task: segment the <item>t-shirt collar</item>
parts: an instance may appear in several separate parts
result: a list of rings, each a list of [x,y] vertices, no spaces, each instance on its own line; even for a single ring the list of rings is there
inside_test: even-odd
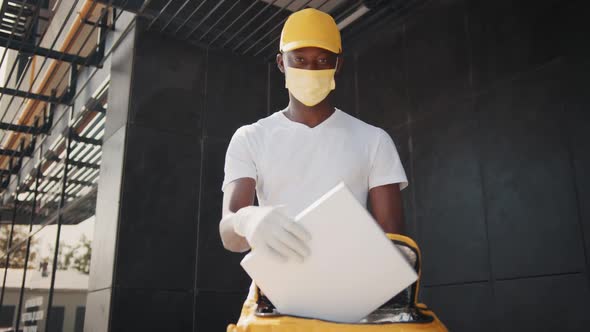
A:
[[[308,130],[318,130],[318,129],[326,126],[330,123],[334,121],[341,111],[338,108],[334,107],[334,112],[330,116],[320,123],[314,127],[310,127],[302,123],[291,120],[284,114],[288,109],[287,107],[277,112],[277,115],[281,121],[291,126],[302,128]]]

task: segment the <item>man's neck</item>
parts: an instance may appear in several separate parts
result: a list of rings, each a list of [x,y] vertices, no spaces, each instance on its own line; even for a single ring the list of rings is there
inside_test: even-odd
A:
[[[325,99],[318,104],[310,107],[303,104],[297,100],[290,96],[290,101],[285,115],[292,121],[298,122],[306,125],[311,128],[316,126],[332,115],[335,110],[328,98]]]

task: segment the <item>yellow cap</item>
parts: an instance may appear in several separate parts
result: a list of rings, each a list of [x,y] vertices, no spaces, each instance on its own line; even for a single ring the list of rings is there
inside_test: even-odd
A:
[[[289,16],[284,25],[281,33],[280,44],[280,52],[286,52],[295,49],[305,47],[316,47],[323,48],[338,54],[342,51],[340,31],[331,15],[314,8],[308,8],[293,13]]]

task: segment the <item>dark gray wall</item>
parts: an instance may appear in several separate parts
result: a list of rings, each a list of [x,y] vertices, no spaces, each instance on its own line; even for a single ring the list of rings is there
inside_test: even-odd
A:
[[[149,21],[139,17],[135,28],[123,40],[112,56],[111,79],[97,206],[97,216],[86,318],[85,331],[95,332],[120,331],[224,331],[227,324],[236,321],[249,286],[249,279],[239,266],[241,255],[231,253],[222,248],[218,230],[221,211],[223,168],[226,147],[233,132],[242,124],[252,122],[268,114],[268,64],[260,59],[250,59],[189,45],[146,30]]]
[[[590,236],[590,104],[590,45],[586,38],[590,32],[590,6],[584,1],[433,1],[401,21],[385,23],[366,32],[344,47],[348,51],[347,70],[339,81],[339,101],[342,107],[366,121],[387,129],[399,146],[410,184],[404,196],[409,231],[422,247],[424,259],[422,299],[435,310],[452,331],[586,331],[590,322],[589,262]]]
[[[197,234],[198,201],[202,152],[200,148],[202,119],[205,91],[206,58],[194,49],[178,43],[169,43],[144,33],[145,20],[138,20],[137,26],[126,36],[111,57],[111,74],[101,169],[98,191],[95,232],[84,330],[94,332],[119,331],[191,331],[193,326],[195,292],[194,288]]]

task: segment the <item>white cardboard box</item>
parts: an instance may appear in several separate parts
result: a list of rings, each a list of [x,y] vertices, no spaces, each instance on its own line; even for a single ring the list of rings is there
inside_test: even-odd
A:
[[[371,215],[356,199],[344,183],[340,183],[296,216],[295,220],[305,226],[312,235],[310,242],[311,255],[302,263],[291,261],[284,263],[274,261],[265,250],[253,250],[241,261],[241,265],[274,305],[280,313],[284,314],[350,323],[357,322],[416,281],[417,275],[393,243],[389,240]]]

